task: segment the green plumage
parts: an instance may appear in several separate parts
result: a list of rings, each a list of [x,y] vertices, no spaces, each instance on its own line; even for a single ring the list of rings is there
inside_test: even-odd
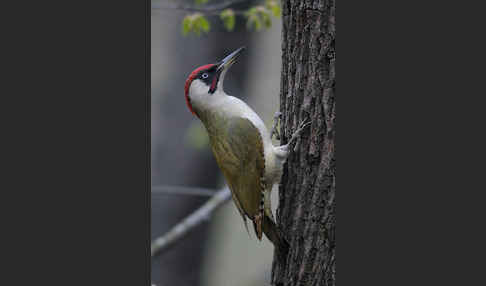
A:
[[[198,114],[205,126],[208,132],[212,151],[232,193],[233,200],[246,224],[246,216],[252,220],[257,236],[261,241],[262,235],[262,231],[273,243],[276,247],[285,251],[288,247],[287,243],[279,234],[272,215],[269,201],[268,203],[264,200],[270,200],[269,192],[266,194],[265,175],[265,161],[263,140],[259,131],[249,119],[238,117],[225,117],[224,113],[199,112]]]

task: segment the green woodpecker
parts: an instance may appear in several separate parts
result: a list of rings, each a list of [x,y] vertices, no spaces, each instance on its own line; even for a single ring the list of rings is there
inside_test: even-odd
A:
[[[226,72],[245,48],[241,47],[216,64],[208,64],[195,69],[188,77],[185,84],[185,97],[189,110],[201,120],[207,131],[213,153],[231,191],[233,200],[246,225],[247,217],[252,221],[257,236],[260,241],[263,232],[279,251],[286,253],[288,249],[288,244],[281,232],[278,231],[272,212],[270,194],[274,184],[279,183],[282,172],[283,165],[289,153],[289,145],[300,136],[301,131],[307,124],[301,125],[293,135],[289,143],[281,146],[274,146],[271,139],[271,135],[260,117],[244,102],[237,98],[226,94],[223,90],[223,82]]]

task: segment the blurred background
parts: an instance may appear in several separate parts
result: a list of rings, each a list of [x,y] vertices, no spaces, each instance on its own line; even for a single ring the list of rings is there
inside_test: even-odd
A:
[[[151,94],[152,98],[151,121],[152,187],[170,186],[202,187],[216,190],[224,186],[224,179],[216,164],[208,144],[208,139],[202,123],[188,111],[184,97],[184,86],[187,76],[199,66],[217,61],[241,46],[247,46],[246,50],[232,67],[225,78],[225,91],[229,94],[243,99],[258,113],[270,129],[274,114],[279,108],[281,49],[281,19],[272,18],[272,27],[257,32],[247,30],[244,17],[237,17],[234,31],[229,32],[224,29],[218,15],[207,17],[212,28],[208,34],[182,36],[182,19],[191,12],[182,10],[158,9],[154,7],[166,7],[178,2],[153,0],[152,4],[151,21]],[[247,233],[233,201],[231,201],[216,211],[209,221],[202,224],[168,251],[152,259],[151,275],[152,283],[158,286],[172,285],[185,286],[210,286],[269,285],[274,250],[271,244],[265,237],[261,242],[257,240],[249,222],[250,238]],[[209,197],[154,193],[151,202],[151,240],[162,235],[205,202]],[[193,5],[194,1],[187,1],[188,5]],[[274,201],[278,192],[273,192]],[[214,0],[208,3],[218,3]]]

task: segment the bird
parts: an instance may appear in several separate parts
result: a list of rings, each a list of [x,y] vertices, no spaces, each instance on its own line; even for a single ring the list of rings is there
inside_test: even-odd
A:
[[[223,84],[226,73],[246,47],[240,47],[218,62],[201,66],[192,71],[186,79],[184,90],[186,102],[189,111],[199,119],[206,129],[213,154],[231,192],[232,199],[242,218],[248,234],[247,218],[252,221],[257,238],[261,241],[263,232],[279,253],[287,254],[289,247],[289,243],[277,226],[271,208],[271,195],[272,187],[280,182],[283,170],[283,166],[291,150],[289,146],[299,139],[302,131],[309,123],[303,122],[293,134],[288,143],[280,146],[274,146],[272,142],[272,135],[277,133],[274,126],[270,133],[262,120],[252,108],[239,98],[227,94],[223,89]],[[274,121],[282,114],[277,112]]]

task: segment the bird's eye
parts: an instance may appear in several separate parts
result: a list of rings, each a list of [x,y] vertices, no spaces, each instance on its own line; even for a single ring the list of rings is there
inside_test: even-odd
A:
[[[207,73],[203,73],[201,77],[204,79],[208,78],[209,75]]]

